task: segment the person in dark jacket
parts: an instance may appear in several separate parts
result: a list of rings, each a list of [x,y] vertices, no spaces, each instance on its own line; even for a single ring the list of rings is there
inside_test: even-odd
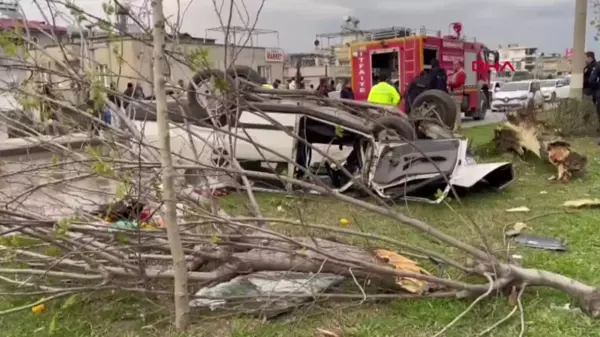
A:
[[[346,80],[343,85],[343,87],[341,91],[340,92],[340,98],[345,99],[354,99],[354,94],[351,86],[351,82],[348,80]]]
[[[586,65],[583,72],[583,92],[584,98],[592,99],[595,103],[595,89],[589,81],[591,73],[596,65],[595,55],[594,52],[589,51],[585,53],[586,57]]]
[[[599,122],[599,126],[598,130],[600,133],[600,63],[597,62],[592,70],[590,74],[587,82],[590,88],[594,88],[594,100],[596,111],[598,118]]]
[[[321,78],[320,81],[319,85],[317,86],[316,93],[318,96],[322,96],[327,97],[329,92],[330,92],[329,87],[328,79],[326,78]]]
[[[112,82],[109,87],[108,93],[107,96],[108,100],[114,104],[118,107],[120,106],[120,99],[118,96],[116,83]]]
[[[439,62],[436,58],[431,61],[431,69],[429,73],[429,82],[428,89],[435,89],[445,91],[447,92],[447,75],[446,71],[439,66]]]
[[[410,82],[406,89],[404,97],[406,97],[405,104],[405,111],[408,115],[411,111],[412,107],[412,102],[422,93],[429,89],[428,87],[430,82],[429,75],[425,71],[421,71],[421,73]]]
[[[123,108],[127,109],[128,106],[130,101],[133,99],[134,95],[134,87],[133,83],[129,82],[128,84],[127,82],[127,87],[124,92],[123,95],[124,96],[123,103]]]

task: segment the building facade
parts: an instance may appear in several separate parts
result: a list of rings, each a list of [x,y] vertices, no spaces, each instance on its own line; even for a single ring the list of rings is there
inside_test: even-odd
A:
[[[28,54],[36,51],[40,45],[42,47],[62,40],[67,34],[67,30],[65,27],[55,26],[42,21],[28,20],[22,16],[18,0],[0,0],[0,31],[4,33],[7,32],[16,32],[17,27],[21,31],[20,36],[14,35],[17,48],[15,55],[13,50],[10,55],[0,48],[0,53],[2,56],[0,59],[0,87],[11,86],[23,82],[30,74],[29,68],[31,68],[26,59]]]
[[[538,59],[536,70],[536,76],[543,78],[548,78],[560,76],[565,75],[571,72],[571,61],[567,58],[558,53],[553,53],[546,56],[543,52]]]
[[[537,60],[538,56],[537,48],[527,47],[516,44],[510,44],[505,47],[500,47],[498,50],[499,56],[499,60],[500,64],[504,64],[505,62],[509,62],[512,64],[516,71],[533,71],[536,67]]]
[[[56,69],[61,67],[59,63],[64,63],[82,73],[92,72],[101,77],[105,84],[116,83],[118,90],[124,90],[129,82],[134,83],[139,83],[147,94],[153,92],[153,46],[151,37],[141,33],[126,37],[122,36],[109,38],[106,34],[99,33],[85,37],[85,45],[76,39],[64,43],[47,46],[39,59],[45,67]],[[261,47],[224,46],[211,39],[197,38],[189,36],[180,36],[178,43],[167,43],[166,48],[173,56],[167,56],[166,68],[169,72],[169,80],[174,84],[181,80],[188,84],[194,75],[194,71],[188,65],[185,55],[201,54],[201,69],[217,69],[222,70],[226,69],[225,56],[227,52],[227,64],[231,64],[247,66],[257,71],[269,81],[283,78],[283,56],[278,56],[273,53],[284,53]]]

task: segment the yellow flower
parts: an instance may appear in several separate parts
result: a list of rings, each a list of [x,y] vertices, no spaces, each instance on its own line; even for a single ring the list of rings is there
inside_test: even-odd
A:
[[[40,304],[31,308],[32,313],[37,314],[44,312],[46,309],[46,308],[45,304]]]
[[[350,223],[350,221],[346,218],[340,218],[339,222],[341,227],[347,227]]]

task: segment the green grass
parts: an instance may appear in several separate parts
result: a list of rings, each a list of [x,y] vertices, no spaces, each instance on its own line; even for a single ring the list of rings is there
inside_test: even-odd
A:
[[[574,147],[589,158],[589,172],[584,178],[568,183],[553,182],[546,179],[554,173],[552,166],[533,160],[524,163],[510,155],[482,158],[486,161],[513,161],[518,179],[505,190],[497,193],[472,194],[462,200],[463,207],[454,199],[448,205],[398,204],[397,210],[413,217],[427,221],[442,230],[473,244],[479,244],[480,240],[465,218],[471,218],[487,233],[494,247],[502,247],[504,227],[518,221],[526,222],[528,233],[565,239],[568,243],[568,252],[558,253],[515,247],[515,252],[522,255],[526,266],[558,272],[590,284],[600,285],[600,237],[598,233],[599,210],[591,209],[564,213],[561,205],[564,201],[581,198],[597,197],[600,186],[600,149],[591,138],[573,139]],[[404,337],[431,336],[467,308],[470,302],[454,300],[396,300],[384,302],[359,304],[355,302],[327,301],[265,323],[246,317],[220,318],[209,315],[193,314],[194,324],[187,337],[196,336],[236,337],[249,336],[316,336],[315,328],[342,329],[343,336]],[[56,302],[43,314],[35,315],[27,311],[1,316],[0,321],[4,337],[47,336],[52,319],[58,314],[56,328],[52,336],[178,336],[169,332],[166,301],[152,303],[120,294],[99,297],[94,295],[67,309],[61,309],[62,303]],[[456,249],[444,248],[395,222],[328,198],[312,197],[298,199],[259,193],[257,197],[266,215],[294,218],[301,212],[305,220],[335,226],[342,217],[350,219],[354,228],[444,251],[452,256],[461,256]],[[600,322],[559,308],[573,301],[561,292],[543,288],[530,288],[523,298],[527,336],[534,337],[599,336]],[[444,335],[453,337],[474,336],[506,315],[512,309],[505,298],[484,300]],[[476,149],[490,140],[494,126],[483,126],[466,130]],[[243,195],[230,195],[221,202],[231,212],[241,214],[248,213],[247,201]],[[488,335],[498,337],[519,335],[520,319],[517,315]],[[24,304],[27,300],[5,296],[0,303],[0,310]],[[506,213],[506,209],[526,205],[531,211],[525,214]],[[303,228],[278,226],[278,230],[289,233],[307,233]],[[343,238],[357,244],[392,248],[380,243]]]

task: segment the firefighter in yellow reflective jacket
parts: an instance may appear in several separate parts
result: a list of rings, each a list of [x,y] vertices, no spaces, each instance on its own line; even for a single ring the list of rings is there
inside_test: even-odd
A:
[[[261,80],[262,84],[261,85],[262,88],[270,89],[274,89],[274,87],[270,84],[268,82],[266,78],[262,77]]]
[[[393,86],[387,82],[388,78],[385,74],[381,74],[378,79],[378,83],[372,87],[369,93],[368,98],[368,102],[377,104],[390,105],[396,106],[400,104],[401,98],[399,93],[397,89]]]

